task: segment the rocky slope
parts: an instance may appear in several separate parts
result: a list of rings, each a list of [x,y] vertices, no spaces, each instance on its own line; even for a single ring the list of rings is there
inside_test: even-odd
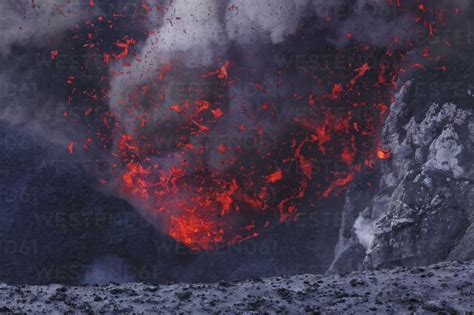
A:
[[[391,151],[392,157],[382,163],[380,170],[362,172],[351,185],[347,193],[339,242],[336,248],[336,256],[329,270],[338,272],[398,266],[426,265],[446,260],[463,259],[474,259],[474,171],[472,167],[474,132],[473,99],[472,92],[466,82],[474,82],[468,78],[458,78],[461,71],[457,68],[457,75],[451,77],[449,71],[442,79],[450,89],[441,90],[439,72],[424,75],[411,81],[402,88],[392,106],[384,127],[382,138],[383,148]]]
[[[305,275],[252,280],[241,282],[210,284],[176,284],[157,286],[141,284],[111,284],[99,286],[66,287],[57,285],[45,286],[14,286],[0,285],[0,312],[55,313],[73,312],[90,313],[100,313],[135,312],[149,314],[163,313],[198,314],[220,313],[224,314],[247,313],[279,313],[283,314],[324,313],[402,313],[412,312],[433,313],[474,312],[474,263],[446,262],[425,268],[399,268],[391,270],[357,272],[344,275],[323,276],[319,275]]]

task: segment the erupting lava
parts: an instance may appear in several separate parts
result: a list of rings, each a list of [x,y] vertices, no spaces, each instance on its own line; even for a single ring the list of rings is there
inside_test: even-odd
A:
[[[68,149],[72,155],[82,148],[88,153],[94,145],[103,149],[111,167],[98,176],[102,184],[118,185],[120,195],[132,201],[144,214],[173,238],[194,250],[209,250],[258,236],[267,226],[288,220],[296,220],[302,205],[341,191],[363,167],[373,167],[377,160],[389,160],[392,153],[379,147],[378,134],[391,101],[397,76],[404,54],[391,47],[374,47],[354,41],[350,35],[351,44],[341,49],[333,47],[326,55],[353,57],[338,71],[324,65],[300,64],[298,69],[284,69],[276,64],[269,65],[264,73],[238,60],[216,60],[214,66],[187,69],[179,56],[160,66],[150,77],[125,85],[118,95],[112,95],[104,76],[99,79],[100,86],[80,92],[80,74],[71,75],[66,82],[71,88],[70,104],[78,94],[92,104],[110,103],[110,108],[88,108],[82,116],[100,123],[98,127],[91,123],[87,139],[74,139]],[[111,29],[118,14],[108,21],[99,16],[96,24],[87,24],[93,29],[82,45],[83,49],[96,49],[95,58],[106,68],[115,63],[122,65],[122,72],[114,68],[110,71],[113,78],[128,78],[132,62],[143,62],[135,49],[137,41],[128,35],[114,41],[110,49],[93,45],[94,28]],[[429,10],[419,8],[419,21],[433,34],[433,26],[425,16]],[[278,90],[284,87],[288,90],[284,96],[278,97],[268,89]],[[277,83],[272,87],[265,78],[270,77]],[[357,61],[359,55],[367,56],[367,60]],[[52,54],[53,59],[59,59],[57,53]]]
[[[346,84],[338,83],[338,89],[305,99],[295,96],[298,106],[303,111],[292,112],[290,108],[279,108],[275,102],[262,104],[260,109],[251,114],[285,118],[289,129],[276,135],[270,134],[251,119],[235,126],[229,125],[224,129],[232,136],[219,138],[215,130],[219,131],[229,112],[235,110],[221,101],[212,102],[199,99],[187,99],[172,105],[152,103],[161,110],[168,110],[172,118],[155,123],[166,125],[161,130],[167,137],[171,134],[164,130],[169,127],[174,133],[174,140],[161,138],[159,126],[152,132],[146,130],[149,123],[133,122],[134,136],[127,133],[119,126],[116,131],[121,132],[117,155],[126,169],[121,177],[120,191],[129,199],[137,199],[151,216],[158,216],[170,236],[195,250],[215,248],[258,236],[266,226],[297,218],[297,210],[305,198],[325,198],[347,185],[362,166],[374,164],[377,132],[387,108],[378,103],[372,104],[362,101],[362,93],[371,99],[386,98],[394,83],[391,77],[386,77],[387,85],[381,85],[379,81],[381,66],[371,70],[367,63],[354,70],[353,75]],[[133,108],[143,105],[143,87],[129,92],[131,102],[126,105],[131,117],[154,116],[150,111],[137,116]],[[227,61],[216,73],[215,84],[228,85],[232,77],[232,69]],[[241,143],[235,143],[235,137],[243,136],[247,140]],[[256,94],[265,88],[256,83]],[[155,139],[168,140],[165,147]],[[310,187],[314,196],[306,197]],[[369,86],[376,93],[366,91]],[[212,80],[205,75],[203,80]],[[216,137],[210,142],[209,137]]]

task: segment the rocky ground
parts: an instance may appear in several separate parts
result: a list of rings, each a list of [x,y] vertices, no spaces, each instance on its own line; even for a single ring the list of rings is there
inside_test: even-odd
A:
[[[12,286],[0,284],[0,312],[54,313],[115,313],[119,312],[132,313],[195,313],[199,314],[220,313],[224,314],[243,313],[295,314],[308,313],[386,313],[390,314],[409,313],[474,313],[474,262],[444,262],[430,267],[398,268],[390,270],[356,272],[340,275],[305,275],[252,280],[241,282],[222,282],[214,284],[172,284],[159,286],[135,283],[121,285],[115,284],[89,286],[67,287],[58,285],[42,286]]]

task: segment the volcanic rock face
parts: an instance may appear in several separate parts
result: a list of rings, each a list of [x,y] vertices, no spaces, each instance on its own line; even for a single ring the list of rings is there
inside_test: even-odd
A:
[[[339,272],[361,269],[429,264],[448,259],[474,259],[474,173],[472,167],[474,131],[473,102],[470,90],[466,89],[456,94],[433,97],[426,94],[427,89],[433,81],[426,81],[426,77],[412,80],[403,87],[397,96],[384,127],[382,137],[384,148],[392,152],[391,158],[382,162],[380,170],[360,174],[352,184],[347,193],[339,242],[336,248],[336,256],[329,270]]]

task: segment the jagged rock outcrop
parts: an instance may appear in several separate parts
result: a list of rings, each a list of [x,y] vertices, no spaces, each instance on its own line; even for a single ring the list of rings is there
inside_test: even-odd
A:
[[[361,173],[350,187],[347,193],[339,241],[330,271],[345,272],[353,270],[400,266],[425,265],[445,260],[474,259],[474,172],[472,166],[474,158],[473,142],[474,138],[474,100],[469,89],[457,90],[455,96],[428,97],[423,93],[437,81],[425,81],[421,78],[407,83],[399,92],[386,120],[382,135],[383,146],[394,154],[390,160],[382,161],[378,169]]]

